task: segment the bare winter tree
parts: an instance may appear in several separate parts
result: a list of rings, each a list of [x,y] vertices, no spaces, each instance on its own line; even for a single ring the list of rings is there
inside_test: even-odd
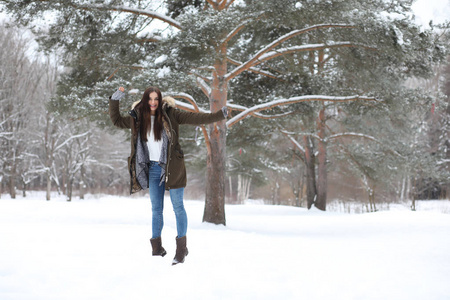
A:
[[[38,89],[40,81],[39,70],[40,72],[38,60],[32,61],[27,53],[30,40],[24,37],[22,32],[17,28],[8,28],[2,27],[0,34],[0,100],[2,108],[0,118],[1,129],[2,167],[3,180],[7,179],[9,186],[9,192],[12,198],[16,198],[16,184],[21,175],[20,165],[23,160],[26,159],[25,154],[32,145],[29,140],[28,131],[32,128],[33,124],[29,121],[33,113],[33,101]],[[29,167],[29,164],[25,163],[23,167]],[[24,176],[28,175],[22,172]]]

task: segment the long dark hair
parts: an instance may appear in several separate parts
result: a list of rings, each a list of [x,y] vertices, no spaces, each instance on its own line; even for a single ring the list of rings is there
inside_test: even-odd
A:
[[[140,131],[141,139],[147,143],[147,135],[150,130],[151,126],[151,110],[149,105],[150,93],[156,92],[158,96],[158,105],[157,109],[155,113],[155,117],[153,125],[153,132],[154,136],[157,141],[161,140],[161,133],[163,129],[163,124],[162,119],[163,115],[162,106],[162,96],[161,92],[158,88],[154,87],[148,87],[145,91],[139,104],[138,103],[139,111],[139,120],[141,120]]]

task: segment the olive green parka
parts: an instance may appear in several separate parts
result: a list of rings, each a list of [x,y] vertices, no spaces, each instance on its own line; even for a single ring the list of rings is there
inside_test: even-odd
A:
[[[184,154],[179,143],[179,125],[184,124],[198,125],[211,123],[220,121],[225,119],[224,112],[220,110],[214,113],[195,113],[182,111],[175,108],[175,100],[171,97],[165,97],[162,99],[163,105],[163,127],[166,132],[169,139],[169,144],[167,148],[167,161],[165,173],[165,190],[185,187],[187,182],[186,171],[184,160]],[[140,101],[134,103],[131,110],[128,115],[122,116],[119,110],[119,101],[109,99],[109,112],[112,123],[119,128],[131,129],[131,152],[128,158],[128,169],[130,177],[130,194],[138,192],[143,189],[140,185],[136,177],[136,150],[137,136],[139,133],[139,127],[141,123],[139,119],[139,113],[136,106]]]

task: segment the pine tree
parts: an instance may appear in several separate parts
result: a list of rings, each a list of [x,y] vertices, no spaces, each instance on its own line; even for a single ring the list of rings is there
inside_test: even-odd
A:
[[[60,100],[54,104],[64,110],[69,109],[78,115],[89,115],[99,121],[104,119],[99,112],[106,109],[103,99],[115,88],[125,82],[128,88],[142,89],[149,84],[156,85],[180,99],[191,102],[193,110],[207,109],[200,103],[208,103],[210,111],[215,111],[226,105],[241,112],[227,122],[229,128],[250,116],[261,118],[287,116],[296,110],[302,112],[295,116],[304,135],[306,149],[310,152],[309,171],[315,173],[314,148],[319,148],[318,183],[307,183],[318,197],[314,204],[321,209],[326,208],[327,140],[332,134],[327,128],[331,110],[341,109],[353,114],[360,111],[370,114],[375,99],[382,99],[386,108],[397,100],[394,93],[406,76],[426,76],[430,74],[432,63],[443,56],[444,50],[435,43],[433,32],[420,30],[410,18],[410,0],[387,3],[383,1],[290,1],[202,1],[168,2],[173,18],[152,12],[146,1],[131,1],[132,8],[124,7],[122,1],[115,1],[109,4],[80,4],[76,1],[55,1],[19,1],[18,5],[6,4],[7,9],[26,22],[36,17],[36,13],[50,10],[59,12],[59,20],[50,29],[49,38],[42,38],[43,45],[63,47],[70,56],[73,70],[61,83]],[[204,221],[225,225],[226,123],[222,122],[203,129],[207,148],[207,177]],[[165,35],[139,34],[148,27],[149,20],[157,18],[175,29]],[[241,88],[243,85],[253,87],[246,97]],[[263,111],[269,109],[273,112],[263,115]],[[286,101],[270,102],[275,99],[286,99]]]

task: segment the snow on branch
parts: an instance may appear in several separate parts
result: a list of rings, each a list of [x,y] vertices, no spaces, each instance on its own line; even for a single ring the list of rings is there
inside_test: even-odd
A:
[[[60,1],[67,5],[69,5],[77,9],[90,10],[94,9],[99,10],[112,11],[125,12],[137,15],[142,15],[151,18],[158,19],[176,28],[181,30],[181,24],[175,20],[163,14],[152,11],[141,9],[132,8],[124,6],[118,6],[103,4],[76,4],[72,2]]]
[[[197,77],[197,83],[198,85],[206,96],[209,98],[211,94],[211,89],[209,85],[207,84],[203,78]]]
[[[69,142],[74,139],[79,138],[85,136],[90,133],[90,130],[86,132],[81,134],[75,135],[70,137],[65,141],[55,148],[54,151],[55,152],[66,145]]]
[[[302,154],[305,154],[305,150],[301,144],[294,138],[290,135],[290,133],[284,130],[280,130],[282,134],[286,136],[296,148],[302,152]]]
[[[248,71],[262,75],[273,79],[281,79],[280,77],[270,72],[262,70],[263,69],[251,67],[248,70]],[[240,65],[243,63],[233,59],[232,59],[228,57],[227,60],[231,63],[235,65]]]
[[[190,102],[192,104],[191,105],[178,101],[176,101],[176,107],[186,111],[197,113],[196,112],[208,113],[211,111],[207,111],[199,108],[195,100],[191,95],[184,93],[180,93],[171,95],[175,98],[179,98],[184,99]],[[205,126],[204,125],[200,125],[200,127],[205,138],[205,143],[207,148],[207,152],[210,153],[211,151],[211,146],[209,136]]]
[[[193,75],[197,77],[198,78],[200,78],[207,82],[211,82],[212,81],[212,77],[207,77],[200,74],[194,70],[192,70],[188,73],[191,75]]]
[[[294,135],[307,136],[312,137],[320,141],[325,141],[321,138],[316,134],[305,132],[289,132],[285,130],[284,130],[286,134]]]
[[[244,20],[240,25],[230,32],[227,36],[221,43],[222,45],[227,43],[238,33],[250,23],[254,19],[246,19],[248,20]]]
[[[294,37],[308,32],[314,30],[326,28],[353,28],[353,25],[343,24],[320,24],[312,26],[303,29],[297,30],[292,31],[282,36],[265,47],[259,51],[251,58],[246,62],[225,75],[225,80],[230,80],[249,68],[254,65],[255,61],[257,61],[261,56],[270,51],[285,41],[290,39]]]
[[[347,133],[341,133],[330,135],[329,137],[325,138],[325,142],[332,139],[344,137],[359,137],[367,139],[374,141],[379,142],[375,137],[368,135],[360,133],[349,132]]]
[[[211,112],[200,108],[199,107],[195,100],[191,95],[184,93],[174,93],[169,95],[173,96],[171,97],[183,99],[189,102],[191,104],[189,104],[176,100],[176,107],[183,110],[191,112],[198,112],[207,113]]]
[[[280,114],[270,115],[266,115],[259,113],[252,113],[253,116],[263,119],[272,119],[286,116],[290,115],[294,113],[294,111],[290,111],[292,112],[288,112]],[[233,110],[244,111],[248,109],[247,107],[241,105],[229,103],[226,105]]]
[[[255,65],[282,55],[288,54],[296,52],[313,51],[335,48],[352,47],[363,47],[367,49],[375,50],[375,48],[349,42],[338,42],[331,44],[313,44],[298,46],[289,47],[272,51],[269,52],[261,56],[258,60],[252,64]]]
[[[275,100],[265,103],[251,107],[244,111],[227,121],[227,128],[232,126],[243,119],[252,114],[263,110],[270,109],[274,107],[296,103],[316,101],[326,102],[326,101],[338,103],[341,102],[349,102],[361,100],[366,101],[372,101],[381,102],[374,98],[355,95],[346,97],[338,97],[318,95],[307,95],[305,96],[301,96],[284,99]]]

